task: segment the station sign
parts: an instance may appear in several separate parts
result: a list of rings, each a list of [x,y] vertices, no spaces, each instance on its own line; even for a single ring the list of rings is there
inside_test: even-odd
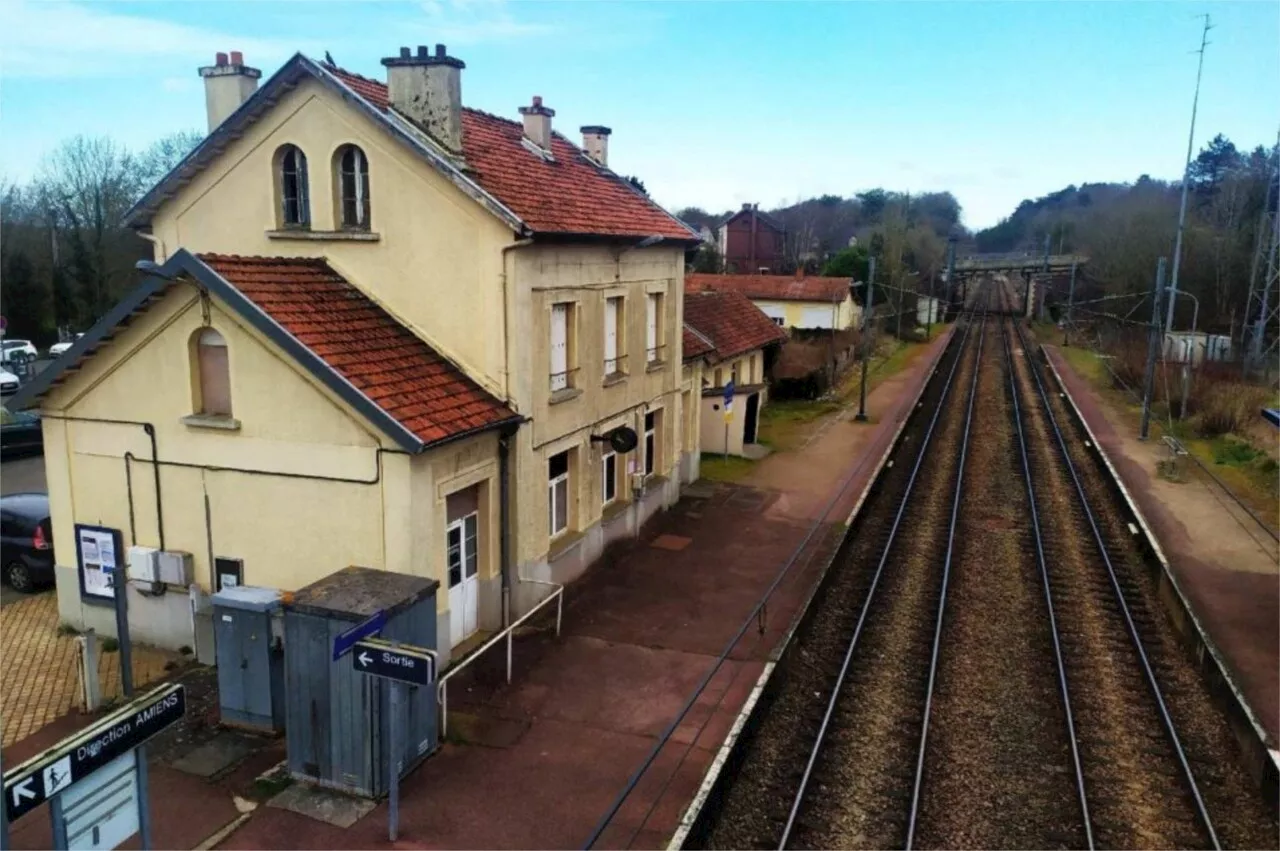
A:
[[[3,774],[3,794],[7,819],[11,823],[139,746],[181,719],[185,713],[185,688],[180,684],[174,683],[159,687],[129,703],[83,731],[65,739],[49,750],[30,759]]]
[[[431,685],[435,680],[435,659],[434,654],[422,648],[376,639],[366,639],[355,644],[352,651],[353,669],[359,672],[420,686]]]

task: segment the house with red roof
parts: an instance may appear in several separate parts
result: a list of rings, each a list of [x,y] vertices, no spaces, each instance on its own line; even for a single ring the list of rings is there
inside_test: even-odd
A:
[[[699,427],[701,369],[684,363],[684,255],[699,237],[609,168],[610,128],[590,124],[572,141],[555,127],[551,105],[535,95],[505,117],[463,106],[464,63],[441,45],[396,51],[377,79],[296,54],[266,80],[235,51],[202,68],[210,133],[133,207],[126,221],[156,248],[135,289],[21,393],[15,404],[39,407],[43,420],[61,618],[72,625],[113,633],[112,596],[127,593],[133,638],[211,656],[207,596],[233,583],[291,592],[351,564],[435,578],[440,661],[506,625],[593,562],[612,539],[631,535],[650,515],[675,501],[692,470],[685,431]],[[117,560],[168,565],[162,573],[142,568],[120,592],[104,580],[102,542]]]
[[[698,424],[699,446],[702,451],[720,454],[748,455],[752,445],[757,443],[760,414],[767,400],[767,376],[770,363],[787,334],[740,292],[734,290],[686,289],[684,308],[684,356],[687,363],[702,362],[701,410]]]
[[[786,228],[780,221],[767,213],[759,211],[759,204],[744,203],[739,211],[728,216],[716,227],[716,240],[725,272],[732,274],[765,274],[781,272],[785,263],[786,243]]]
[[[745,274],[741,275],[692,273],[686,276],[686,291],[715,290],[731,290],[742,293],[778,325],[789,329],[812,330],[845,330],[861,324],[861,308],[853,301],[849,278],[810,276],[801,268],[793,275]]]

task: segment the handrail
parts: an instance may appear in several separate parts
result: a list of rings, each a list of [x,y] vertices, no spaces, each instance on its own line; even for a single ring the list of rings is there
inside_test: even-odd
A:
[[[553,600],[557,600],[556,629],[556,637],[560,636],[562,623],[564,586],[558,583],[531,579],[521,579],[522,582],[550,586],[555,590],[536,604],[527,612],[493,637],[442,676],[437,680],[437,701],[440,708],[441,738],[447,735],[447,715],[448,711],[447,690],[448,680],[465,668],[492,646],[505,638],[507,643],[506,654],[507,667],[506,672],[506,680],[509,685],[512,677],[512,636],[514,629],[528,619]]]

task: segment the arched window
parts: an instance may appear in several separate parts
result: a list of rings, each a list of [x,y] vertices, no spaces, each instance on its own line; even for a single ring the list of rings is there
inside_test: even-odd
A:
[[[278,151],[279,190],[281,209],[281,223],[287,227],[309,227],[310,222],[308,176],[306,157],[300,149],[293,145],[284,145]]]
[[[336,183],[339,194],[340,223],[343,228],[368,230],[370,226],[370,208],[368,162],[364,152],[356,145],[343,145],[335,154]]]
[[[204,327],[193,334],[193,364],[197,379],[195,383],[198,394],[195,405],[197,413],[208,416],[219,416],[230,417],[232,413],[229,372],[228,349],[224,337],[216,330],[210,327]]]

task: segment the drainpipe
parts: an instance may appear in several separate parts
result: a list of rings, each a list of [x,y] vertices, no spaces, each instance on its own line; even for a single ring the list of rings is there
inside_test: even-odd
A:
[[[511,405],[512,397],[510,382],[510,360],[511,342],[509,326],[510,302],[510,294],[508,290],[509,276],[507,270],[507,252],[530,245],[534,242],[531,237],[519,239],[501,249],[502,267],[503,320],[504,370],[504,393],[506,402]]]
[[[499,522],[502,628],[505,629],[510,623],[511,566],[509,521],[510,517],[510,439],[515,434],[504,429],[499,436],[498,444],[499,466]]]
[[[163,240],[151,233],[136,231],[137,235],[141,238],[153,244],[158,255],[155,262],[162,264],[167,260],[167,252]]]

